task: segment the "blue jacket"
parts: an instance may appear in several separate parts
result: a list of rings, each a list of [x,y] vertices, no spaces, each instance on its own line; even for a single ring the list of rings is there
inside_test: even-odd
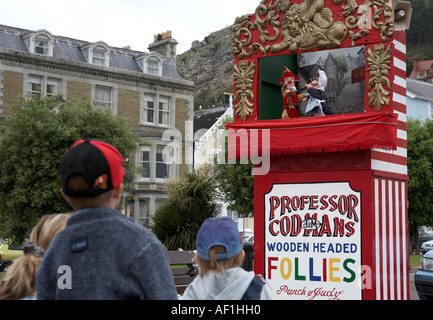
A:
[[[58,234],[50,245],[39,268],[37,276],[37,300],[51,299],[107,300],[133,299],[177,299],[177,294],[170,268],[166,249],[151,231],[135,224],[123,216],[119,211],[107,208],[93,208],[77,213],[68,220],[66,228]]]

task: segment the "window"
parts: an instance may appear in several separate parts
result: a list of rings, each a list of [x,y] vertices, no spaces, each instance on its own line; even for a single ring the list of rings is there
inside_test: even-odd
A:
[[[112,89],[108,87],[99,86],[95,86],[95,108],[104,109],[110,109],[111,111],[112,95]]]
[[[31,94],[35,94],[39,96],[45,95],[50,96],[54,96],[54,97],[58,96],[62,93],[61,90],[61,80],[59,79],[44,76],[36,75],[28,75],[27,93]]]
[[[159,124],[168,125],[169,125],[169,99],[166,97],[160,97],[159,102]]]
[[[94,49],[93,52],[93,64],[104,65],[105,65],[105,51]]]
[[[53,49],[54,37],[51,33],[46,30],[42,29],[34,32],[28,32],[22,35],[22,38],[29,52],[32,53],[49,56],[53,57]]]
[[[31,75],[29,76],[28,85],[28,92],[31,94],[35,94],[39,96],[43,95],[42,94],[42,77],[40,76],[35,76]]]
[[[147,73],[155,75],[157,75],[159,74],[158,61],[153,59],[148,59],[147,64]]]
[[[80,47],[81,51],[83,54],[88,63],[104,66],[108,67],[109,65],[110,50],[108,46],[108,45],[101,41],[94,43],[86,44]]]
[[[144,105],[142,113],[142,121],[144,122],[148,122],[153,123],[154,119],[154,96],[145,94],[144,97]]]
[[[138,158],[137,165],[145,170],[145,172],[141,174],[141,179],[146,179],[146,181],[152,181],[161,182],[160,179],[168,179],[173,178],[175,174],[174,170],[176,167],[169,163],[164,163],[164,153],[166,153],[167,159],[169,155],[172,158],[174,158],[172,153],[179,152],[173,148],[170,148],[164,145],[158,145],[150,147],[144,146],[140,147],[140,150],[138,154]]]
[[[149,226],[149,201],[147,198],[146,200],[140,199],[139,201],[139,205],[138,214],[136,215],[137,223],[142,226]]]
[[[148,150],[144,150],[140,152],[140,165],[145,171],[142,175],[143,178],[150,178],[150,149]]]
[[[49,43],[47,38],[43,37],[36,37],[35,42],[35,53],[44,55],[48,55],[49,49]]]
[[[156,153],[156,167],[155,178],[161,179],[165,179],[169,177],[169,165],[164,162],[163,158],[164,146],[157,146]]]
[[[162,76],[162,64],[163,60],[162,56],[158,53],[154,52],[149,53],[151,54],[141,54],[136,56],[135,59],[139,67],[142,71],[144,73],[150,74],[158,76]]]
[[[140,118],[140,124],[147,124],[156,125],[169,126],[170,124],[170,98],[157,95],[148,94],[144,94],[141,111]]]
[[[58,96],[60,93],[60,80],[58,79],[52,78],[48,78],[47,81],[46,92],[47,96]]]

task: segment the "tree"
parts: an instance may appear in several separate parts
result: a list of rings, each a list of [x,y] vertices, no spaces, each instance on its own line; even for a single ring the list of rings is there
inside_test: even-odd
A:
[[[229,204],[228,208],[248,217],[254,215],[254,178],[252,174],[253,165],[250,160],[247,164],[242,164],[240,160],[236,160],[236,164],[229,164],[228,157],[228,147],[227,138],[226,136],[225,147],[225,164],[219,164],[215,163],[215,167],[216,179],[219,184],[219,188],[222,194],[223,200]],[[233,117],[224,122],[223,126],[225,127],[225,123],[233,122]]]
[[[97,138],[111,143],[128,159],[138,146],[138,137],[126,126],[126,119],[113,115],[108,111],[96,110],[88,99],[64,101],[49,97],[41,97],[35,95],[20,99],[20,103],[13,107],[13,114],[4,121],[5,126],[0,134],[0,232],[2,237],[13,238],[20,242],[41,217],[46,214],[71,211],[70,205],[65,202],[59,193],[60,183],[60,164],[62,156],[74,141],[84,138]],[[124,163],[133,172],[132,163]]]
[[[408,209],[409,233],[415,238],[415,249],[417,254],[419,254],[419,247],[418,228],[421,226],[433,226],[433,121],[429,120],[422,121],[409,118],[407,122],[407,143],[408,147],[407,151],[408,171],[409,176],[408,189]]]
[[[185,172],[181,179],[171,181],[165,186],[168,197],[168,202],[158,208],[152,218],[151,229],[162,243],[166,246],[168,250],[177,250],[181,248],[185,250],[195,250],[196,247],[195,240],[198,230],[205,219],[216,216],[219,212],[214,201],[218,198],[217,184],[213,174],[212,169],[209,165],[205,165],[192,172]]]

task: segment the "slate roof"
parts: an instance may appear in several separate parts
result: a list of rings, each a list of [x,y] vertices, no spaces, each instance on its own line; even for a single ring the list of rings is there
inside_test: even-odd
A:
[[[87,63],[87,62],[79,46],[81,46],[94,43],[75,39],[54,35],[53,59],[54,58],[75,62]],[[142,52],[114,47],[109,47],[110,51],[110,67],[143,73],[142,72],[135,59],[135,57],[144,53]],[[29,52],[22,37],[22,35],[33,31],[2,25],[0,25],[0,47],[11,50],[21,52]],[[163,61],[162,68],[162,76],[175,79],[181,79],[177,72],[175,65]]]
[[[201,129],[205,129],[207,130],[211,128],[214,124],[227,110],[227,108],[218,107],[220,108],[216,108],[208,109],[200,111],[196,111],[196,112],[194,116],[194,132],[196,132]]]
[[[416,98],[433,102],[433,84],[427,82],[419,81],[420,80],[407,79],[406,90],[416,96]]]

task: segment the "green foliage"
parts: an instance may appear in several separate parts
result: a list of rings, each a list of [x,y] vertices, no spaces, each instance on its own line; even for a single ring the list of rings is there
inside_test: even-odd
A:
[[[202,106],[202,108],[208,108],[212,105],[213,101],[211,97],[211,89],[209,88],[204,88],[202,89],[196,93],[194,99],[194,108],[195,110],[199,109],[200,106]]]
[[[431,22],[433,19],[433,15],[432,4],[430,0],[411,0],[411,5],[413,10],[409,30],[406,31],[407,47],[407,75],[409,76],[413,68],[413,56],[417,55],[420,61],[433,59],[433,25]]]
[[[41,98],[35,95],[21,99],[19,105],[13,107],[13,114],[4,121],[4,129],[0,135],[0,202],[0,234],[4,237],[22,240],[29,231],[43,215],[58,212],[66,212],[71,210],[70,206],[64,201],[59,192],[60,184],[60,164],[62,156],[74,141],[84,138],[98,138],[113,144],[127,159],[137,149],[138,137],[126,126],[126,119],[113,115],[109,112],[95,109],[89,100],[75,101],[59,101],[53,98]],[[133,170],[132,163],[124,163],[128,168]]]
[[[205,219],[216,216],[218,213],[217,205],[213,202],[218,198],[217,185],[210,166],[203,166],[193,172],[185,172],[184,177],[178,180],[174,180],[168,183],[166,187],[168,198],[168,202],[157,209],[152,219],[151,229],[161,242],[166,246],[168,250],[177,250],[181,248],[185,250],[196,250],[195,240],[198,230]]]
[[[411,234],[415,235],[419,226],[433,226],[433,121],[429,120],[422,121],[409,118],[407,122],[408,166],[409,179],[408,186],[408,198],[409,204],[408,208],[409,228]]]
[[[226,136],[225,147],[225,164],[215,164],[215,169],[216,179],[219,184],[219,188],[222,194],[223,200],[229,204],[228,208],[246,216],[254,216],[254,178],[252,174],[253,165],[250,160],[247,164],[242,164],[240,160],[236,160],[236,164],[229,164],[228,157],[228,151],[227,138]],[[223,124],[225,128],[225,123],[233,122],[233,118],[226,120],[226,122]]]

